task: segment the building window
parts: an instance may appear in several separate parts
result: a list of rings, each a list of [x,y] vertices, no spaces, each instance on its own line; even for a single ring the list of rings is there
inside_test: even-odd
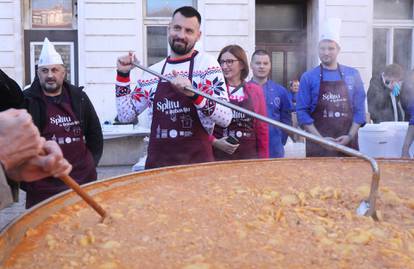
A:
[[[70,29],[72,28],[73,14],[73,5],[72,0],[32,0],[31,7],[31,25],[33,29],[40,28],[59,28]]]
[[[170,17],[175,9],[176,9],[182,6],[194,6],[196,1],[190,0],[147,0],[146,3],[147,3],[146,8],[146,16],[151,17]]]
[[[413,19],[413,0],[374,0],[374,19],[381,19],[402,20]]]
[[[196,0],[147,0],[143,2],[145,6],[144,23],[146,40],[145,45],[146,50],[145,57],[147,65],[152,65],[160,61],[168,55],[167,27],[171,19],[172,14],[174,10],[182,6],[190,6],[197,7]]]
[[[55,45],[56,49],[61,55],[67,71],[67,75],[66,79],[71,83],[77,85],[78,81],[78,70],[77,66],[78,62],[77,20],[77,0],[23,0],[23,5],[25,14],[24,27],[25,66],[25,80],[26,84],[30,84],[34,80],[36,72],[36,67],[45,36]]]
[[[271,56],[272,70],[271,75],[271,79],[282,85],[287,86],[290,80],[299,79],[301,75],[306,69],[306,63],[307,19],[307,1],[303,0],[288,1],[284,0],[256,0],[255,16],[256,20],[255,22],[256,28],[255,35],[256,49],[265,49]]]
[[[413,0],[375,0],[374,5],[373,54],[373,62],[372,75],[376,76],[384,70],[385,66],[394,63],[401,65],[406,71],[413,69],[413,53],[412,49],[414,36],[413,35],[414,24],[413,11]]]
[[[260,16],[256,16],[256,30],[269,31],[300,31],[304,28],[305,24],[305,19],[303,5],[302,3],[277,3],[277,4],[272,1],[259,1],[256,5],[256,14],[260,14]]]
[[[146,31],[147,37],[147,60],[150,65],[156,63],[160,61],[167,56],[168,52],[167,41],[166,37],[167,35],[167,26],[147,26],[147,33]]]

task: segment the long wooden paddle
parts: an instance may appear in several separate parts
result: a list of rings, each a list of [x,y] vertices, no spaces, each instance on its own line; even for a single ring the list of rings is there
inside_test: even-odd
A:
[[[61,180],[74,191],[90,206],[104,219],[107,217],[107,213],[87,192],[83,190],[80,186],[73,178],[68,175],[66,176],[61,176],[59,179]]]

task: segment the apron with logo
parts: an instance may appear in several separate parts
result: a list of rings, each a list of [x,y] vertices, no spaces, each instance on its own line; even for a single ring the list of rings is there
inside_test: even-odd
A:
[[[196,109],[191,99],[173,89],[170,83],[165,81],[159,80],[153,102],[153,119],[151,125],[151,131],[148,149],[148,154],[145,169],[176,165],[196,163],[213,161],[214,160],[208,134],[201,123]],[[189,74],[189,80],[192,81],[192,77],[195,53],[193,54],[190,61]],[[168,60],[167,58],[162,69],[163,74]]]
[[[255,119],[252,117],[240,112],[233,110],[233,116],[232,120],[230,124],[227,128],[216,126],[214,130],[214,135],[217,139],[221,138],[225,136],[233,136],[239,140],[239,146],[233,154],[228,154],[225,152],[218,149],[214,148],[214,156],[217,161],[226,160],[253,159],[258,158],[256,135],[254,127]],[[254,111],[254,106],[248,91],[247,92],[243,86],[245,97],[241,100],[230,98],[231,103],[244,108],[251,111]],[[234,93],[240,86],[233,91]]]
[[[54,102],[46,97],[44,99],[47,106],[47,122],[41,134],[48,140],[53,140],[59,144],[64,156],[72,166],[72,170],[70,175],[77,183],[82,184],[93,181],[97,179],[96,169],[93,158],[84,141],[84,135],[80,123],[72,109],[69,95],[65,89],[62,93],[62,98],[60,102]],[[26,203],[26,209],[68,188],[62,181],[56,178],[51,177],[34,182],[28,183]]]
[[[346,84],[343,79],[343,75],[338,64],[338,71],[342,80],[334,81],[324,81],[323,76],[323,69],[320,65],[321,70],[320,77],[320,87],[317,105],[311,116],[314,120],[314,124],[316,128],[323,137],[329,137],[336,138],[343,135],[347,135],[350,128],[353,122],[353,114],[350,100]],[[306,143],[306,157],[335,157],[348,156],[340,152],[333,150],[326,149],[320,145],[307,140]],[[346,146],[358,149],[357,142],[357,136],[355,136],[353,140]]]

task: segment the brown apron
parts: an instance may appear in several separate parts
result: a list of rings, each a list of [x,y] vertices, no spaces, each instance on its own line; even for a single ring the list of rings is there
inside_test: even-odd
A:
[[[71,106],[70,96],[64,88],[60,103],[55,103],[49,100],[44,96],[47,107],[47,123],[42,131],[42,135],[48,140],[53,140],[59,144],[64,156],[72,166],[72,170],[70,176],[74,178],[77,183],[82,184],[97,180],[97,174],[95,164],[91,153],[84,142],[84,135],[80,123]],[[61,180],[53,177],[49,177],[44,179],[26,184],[27,195],[26,200],[26,209],[68,188]]]
[[[233,116],[232,120],[230,124],[227,128],[216,126],[214,130],[214,135],[217,139],[221,138],[225,136],[232,136],[238,139],[240,143],[239,146],[233,154],[228,154],[225,152],[215,148],[213,150],[215,159],[218,161],[227,160],[252,159],[258,158],[256,135],[254,128],[254,118],[243,113],[233,110]],[[251,111],[254,111],[254,107],[251,96],[250,96],[248,91],[243,87],[245,98],[241,101],[233,99],[229,99],[231,103],[244,108]],[[236,90],[239,88],[237,86]]]
[[[145,167],[147,169],[175,165],[205,162],[213,161],[214,160],[208,134],[201,123],[196,109],[191,99],[173,89],[170,83],[165,81],[159,80],[155,94],[153,104],[153,118],[151,126],[151,131],[148,149],[148,154]],[[192,81],[192,77],[195,53],[193,54],[190,61],[189,74],[189,80]],[[168,60],[167,58],[162,69],[163,74]]]
[[[320,66],[321,71],[320,76],[320,87],[317,105],[311,116],[314,120],[314,124],[316,128],[323,137],[329,137],[336,138],[343,135],[346,135],[350,129],[353,122],[353,114],[351,105],[351,101],[349,97],[347,86],[343,79],[343,75],[338,64],[338,71],[342,80],[334,81],[323,81],[323,68]],[[333,150],[329,150],[319,145],[307,140],[306,145],[306,157],[335,157],[348,156],[340,152]],[[358,149],[357,141],[357,137],[355,137],[347,146]]]

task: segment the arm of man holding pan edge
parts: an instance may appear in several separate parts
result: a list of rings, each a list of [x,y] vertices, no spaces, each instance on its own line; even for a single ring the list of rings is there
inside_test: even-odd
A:
[[[31,116],[25,110],[19,110],[11,109],[0,113],[0,160],[1,164],[0,175],[0,210],[13,201],[12,196],[8,182],[15,181],[32,181],[52,175],[57,176],[68,175],[71,170],[71,165],[65,160],[59,147],[54,141],[47,141],[39,135],[39,132],[32,122]]]
[[[409,154],[410,147],[412,144],[414,140],[414,100],[411,100],[411,102],[409,108],[408,108],[410,112],[411,117],[409,123],[409,125],[404,142],[402,150],[402,157],[405,158],[410,158],[410,152]]]

